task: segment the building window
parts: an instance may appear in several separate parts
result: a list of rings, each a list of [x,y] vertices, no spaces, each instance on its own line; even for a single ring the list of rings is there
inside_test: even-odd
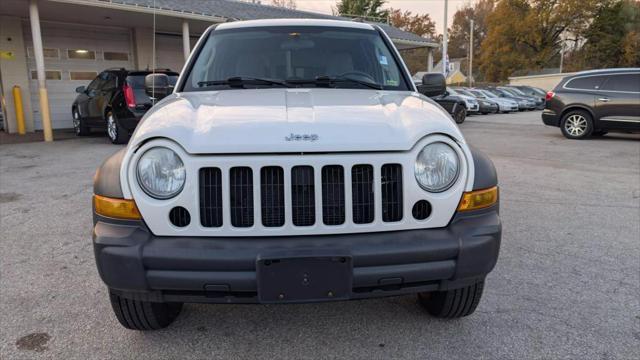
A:
[[[120,52],[115,52],[105,51],[103,55],[104,55],[104,60],[113,61],[129,61],[129,55],[128,53]]]
[[[45,72],[45,76],[46,80],[61,80],[61,71],[53,70],[46,70]],[[31,79],[36,80],[37,80],[37,71],[33,70],[31,72]]]
[[[43,54],[44,58],[46,58],[59,59],[60,55],[59,54],[59,49],[55,48],[43,48]],[[34,51],[32,47],[28,47],[27,49],[28,57],[30,58],[34,58]]]
[[[95,51],[91,50],[81,49],[70,49],[68,50],[67,51],[67,57],[70,59],[91,60],[96,60]]]
[[[92,80],[97,76],[97,72],[93,71],[70,71],[70,80]]]

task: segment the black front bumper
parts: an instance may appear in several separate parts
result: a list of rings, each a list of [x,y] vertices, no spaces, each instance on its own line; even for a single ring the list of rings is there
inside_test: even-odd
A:
[[[481,113],[494,113],[498,111],[499,109],[497,104],[480,104],[479,111]]]
[[[142,222],[124,222],[95,216],[93,239],[96,261],[100,277],[112,291],[122,296],[141,300],[158,301],[232,303],[258,303],[256,267],[259,258],[334,256],[348,256],[352,263],[352,287],[348,299],[386,296],[463,287],[484,278],[496,264],[501,238],[501,224],[498,214],[498,207],[494,207],[484,210],[456,215],[446,228],[372,233],[311,236],[222,238],[178,237],[155,237]],[[332,299],[313,299],[319,301]]]

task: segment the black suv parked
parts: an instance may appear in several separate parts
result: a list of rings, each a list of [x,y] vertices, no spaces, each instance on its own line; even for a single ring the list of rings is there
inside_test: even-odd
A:
[[[75,132],[79,136],[87,135],[92,128],[106,129],[108,137],[115,144],[126,143],[141,118],[152,105],[151,99],[145,92],[144,80],[146,75],[152,72],[148,70],[141,71],[119,68],[105,70],[98,75],[87,87],[83,86],[76,88],[78,95],[72,106],[72,113]],[[171,85],[175,85],[179,74],[166,69],[158,70],[154,72],[167,74]]]
[[[433,73],[426,73],[421,80],[414,81],[420,93],[429,97],[447,111],[458,125],[465,121],[467,113],[465,101],[458,96],[452,95],[445,91],[445,94],[435,93],[431,91],[432,87],[446,86],[446,83],[441,83],[445,81],[441,73],[431,72]]]
[[[629,68],[627,69],[606,69],[581,72],[564,78],[553,90],[547,93],[547,99],[545,109],[542,114],[542,120],[547,125],[560,127],[565,137],[572,139],[583,139],[593,135],[597,136],[604,135],[609,131],[640,132],[640,68]]]

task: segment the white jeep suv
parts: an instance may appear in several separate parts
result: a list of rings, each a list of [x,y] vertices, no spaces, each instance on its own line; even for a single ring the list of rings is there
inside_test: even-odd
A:
[[[497,261],[501,236],[496,172],[489,158],[469,146],[449,115],[415,87],[400,56],[387,35],[377,26],[356,22],[297,19],[225,23],[208,29],[199,41],[174,88],[170,88],[165,74],[147,75],[147,91],[155,98],[166,96],[147,113],[135,131],[127,147],[106,160],[95,175],[93,241],[98,272],[108,288],[116,318],[128,329],[147,330],[164,328],[176,318],[184,302],[225,303],[290,303],[343,300],[418,293],[420,302],[435,317],[458,317],[472,314],[480,300],[485,278]],[[441,75],[427,74],[419,90],[428,95],[444,93],[445,85]]]

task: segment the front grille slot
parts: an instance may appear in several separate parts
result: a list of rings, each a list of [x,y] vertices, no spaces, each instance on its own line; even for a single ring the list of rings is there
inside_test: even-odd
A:
[[[400,164],[384,164],[381,169],[381,186],[382,216],[383,222],[393,222],[402,220],[403,214],[403,201],[402,178],[402,168]]]
[[[310,166],[296,166],[292,168],[291,175],[291,189],[292,211],[292,221],[295,226],[312,226],[315,222],[315,197],[314,174],[314,169]]]
[[[254,220],[253,189],[253,173],[251,168],[247,167],[234,167],[230,169],[230,196],[231,224],[235,227],[249,227],[253,226]]]
[[[285,221],[285,202],[284,197],[285,193],[284,186],[284,172],[281,167],[273,166],[261,168],[261,201],[262,223],[265,227],[279,227],[284,225]]]
[[[203,227],[221,227],[223,223],[222,177],[221,170],[218,168],[202,168],[199,172],[200,207],[200,220]]]
[[[353,222],[357,224],[365,224],[373,222],[374,218],[374,186],[373,182],[374,178],[374,173],[372,165],[356,165],[352,167],[352,202]]]
[[[344,171],[342,166],[336,165],[330,165],[322,167],[322,197],[323,223],[326,225],[340,225],[344,223],[345,219],[345,203],[344,180]]]
[[[401,222],[404,218],[403,165],[396,163],[378,165],[366,164],[299,165],[290,168],[278,165],[255,166],[217,167],[208,167],[199,169],[199,212],[200,224],[206,228],[254,228],[284,228],[292,226],[305,227],[317,225],[327,227],[345,225]],[[172,223],[185,223],[176,211],[176,217],[170,219]],[[413,221],[415,208],[408,215]]]

